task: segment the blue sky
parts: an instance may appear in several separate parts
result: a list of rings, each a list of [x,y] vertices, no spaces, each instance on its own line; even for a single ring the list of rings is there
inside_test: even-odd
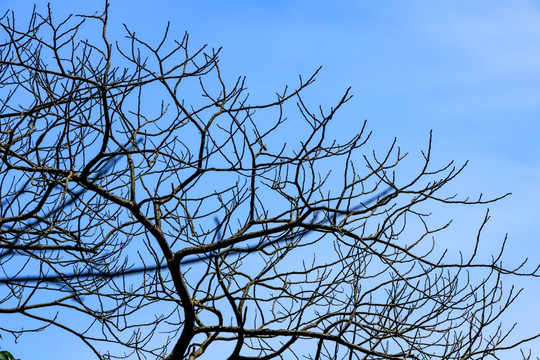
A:
[[[374,132],[373,147],[382,150],[397,136],[400,147],[417,157],[426,146],[430,129],[434,136],[434,162],[442,165],[452,159],[460,163],[470,160],[468,168],[449,190],[473,197],[482,191],[487,197],[512,192],[512,196],[490,207],[492,218],[485,235],[488,242],[501,240],[507,232],[510,240],[508,252],[510,262],[525,256],[539,263],[540,172],[540,2],[515,0],[497,1],[330,1],[138,1],[112,1],[110,37],[121,36],[121,23],[125,23],[145,39],[157,39],[169,20],[173,34],[180,38],[189,31],[193,50],[206,43],[211,47],[223,47],[220,65],[226,77],[246,76],[250,94],[254,100],[270,100],[285,84],[296,85],[300,74],[307,76],[322,65],[318,81],[305,95],[311,103],[332,106],[350,85],[354,98],[342,109],[336,133],[345,133],[353,125],[368,119],[368,128]],[[521,321],[523,333],[539,332],[540,319],[537,311],[539,288],[537,280],[520,283],[528,288],[508,319]],[[16,346],[5,338],[2,344],[24,360],[38,358],[36,348],[45,359],[60,354],[51,342],[39,334],[24,336]],[[484,214],[484,207],[471,209],[449,209],[456,220],[448,234],[448,238],[461,239],[473,236]],[[73,12],[91,12],[101,9],[103,1],[80,2],[53,0],[50,5],[59,18]],[[17,16],[26,17],[32,6],[32,1],[1,0],[0,10],[13,9]],[[45,2],[40,2],[38,8],[44,9]],[[451,245],[459,247],[459,240]]]

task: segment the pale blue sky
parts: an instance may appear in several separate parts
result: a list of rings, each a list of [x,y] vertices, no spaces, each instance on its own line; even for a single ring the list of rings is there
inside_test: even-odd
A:
[[[306,97],[314,104],[333,105],[347,87],[352,86],[353,100],[341,111],[338,132],[347,132],[348,124],[368,119],[368,128],[374,131],[373,146],[382,149],[396,137],[404,150],[416,157],[425,148],[430,130],[434,133],[434,162],[442,164],[450,160],[460,163],[470,159],[470,165],[451,187],[452,192],[474,196],[483,191],[489,197],[512,191],[512,196],[491,207],[492,220],[486,232],[486,239],[497,241],[509,233],[509,254],[517,259],[526,256],[539,263],[540,170],[540,2],[520,0],[492,1],[313,1],[138,1],[115,0],[110,7],[110,37],[118,36],[123,22],[145,39],[157,38],[169,20],[176,37],[181,38],[187,29],[194,49],[203,44],[222,48],[221,69],[229,79],[245,75],[252,99],[269,100],[286,84],[296,85],[299,74],[308,75],[322,65],[323,70]],[[0,343],[24,360],[43,358],[67,359],[51,341],[39,334],[23,337],[19,345],[10,345],[8,339]],[[528,281],[526,292],[509,319],[521,321],[523,333],[539,332],[540,317],[537,310],[539,281]],[[459,240],[473,235],[484,214],[484,208],[454,209],[456,220],[447,237],[456,240],[451,245],[459,247]],[[58,17],[74,12],[100,10],[103,1],[76,2],[55,0],[51,4]],[[0,10],[11,8],[21,17],[31,9],[33,2],[22,0],[0,0]],[[37,7],[44,9],[45,0]]]

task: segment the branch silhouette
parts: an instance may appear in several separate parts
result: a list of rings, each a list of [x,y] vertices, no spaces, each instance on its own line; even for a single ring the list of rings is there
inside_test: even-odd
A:
[[[455,194],[447,187],[466,165],[438,164],[431,157],[432,135],[416,156],[400,148],[396,139],[382,149],[372,149],[366,122],[357,122],[358,112],[339,120],[341,111],[352,97],[348,88],[329,106],[316,106],[306,98],[320,68],[292,85],[286,85],[267,101],[249,95],[246,78],[229,81],[220,67],[220,50],[189,46],[189,35],[174,40],[168,26],[156,43],[145,41],[125,24],[125,38],[109,38],[107,0],[103,11],[53,21],[53,10],[33,13],[27,26],[20,27],[13,12],[0,17],[0,82],[4,96],[0,98],[0,330],[16,337],[57,327],[77,338],[99,358],[177,360],[202,357],[286,359],[484,359],[531,340],[534,336],[511,342],[510,331],[497,323],[519,293],[501,283],[504,276],[539,276],[540,267],[529,272],[524,262],[516,267],[503,266],[506,238],[501,239],[498,251],[484,244],[482,229],[490,217],[488,212],[464,249],[450,249],[437,235],[448,228],[453,214],[446,207],[483,205],[505,197],[475,200]]]
[[[32,275],[34,276],[23,276],[11,278],[0,278],[0,284],[9,284],[31,282],[50,282],[52,283],[72,279],[105,278],[113,278],[121,276],[137,274],[167,268],[167,264],[160,264],[149,266],[137,267],[115,272],[104,273],[88,272],[74,273],[62,275],[46,276]],[[276,245],[287,242],[306,235],[314,230],[304,229],[295,234],[267,242],[262,247],[257,244],[257,250],[261,250],[269,246]],[[377,195],[371,197],[361,204],[351,208],[351,212],[360,210],[375,202],[379,201],[383,197],[389,194],[394,189],[390,187]],[[197,257],[183,258],[180,262],[181,265],[191,264],[205,261],[220,256],[214,253],[197,255]],[[242,248],[228,251],[226,255],[233,255],[251,251],[254,248],[248,245]],[[326,226],[330,223],[329,219],[325,219],[321,224]],[[221,241],[221,230],[218,228],[218,237]],[[102,175],[106,173],[105,168],[99,171]],[[78,193],[80,196],[86,189]],[[215,219],[216,223],[220,223],[216,217]],[[110,169],[111,165],[106,169]]]
[[[52,209],[44,214],[42,217],[48,220],[60,211],[68,209],[89,189],[81,188],[71,193],[65,192],[71,196],[61,207]],[[107,174],[116,164],[120,155],[116,155],[107,160],[101,168],[89,178],[93,181],[97,181]],[[15,242],[1,246],[8,249],[0,254],[0,260],[4,257],[13,253],[16,244],[18,240],[16,237]],[[32,180],[30,177],[16,193],[16,194],[20,194],[24,192]],[[27,230],[31,228],[38,223],[38,220],[33,220],[22,227],[22,231]],[[1,208],[3,208],[10,203],[11,199],[7,197],[1,201]],[[131,151],[134,145],[130,143],[124,146],[127,151]],[[142,143],[143,139],[141,138],[136,141],[137,146]],[[122,151],[123,149],[119,147],[115,153]],[[1,278],[0,283],[2,283]]]

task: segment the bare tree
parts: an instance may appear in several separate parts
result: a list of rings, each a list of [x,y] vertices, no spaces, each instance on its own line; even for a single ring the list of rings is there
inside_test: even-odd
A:
[[[437,233],[448,226],[431,227],[427,210],[438,204],[482,205],[499,199],[464,199],[447,195],[443,188],[464,168],[449,164],[435,169],[430,163],[431,137],[415,174],[405,167],[406,155],[394,144],[380,155],[368,149],[369,132],[363,127],[347,141],[337,142],[326,134],[337,112],[350,98],[348,90],[333,108],[313,111],[302,99],[303,90],[314,82],[316,74],[300,80],[295,90],[283,89],[273,101],[260,105],[251,104],[242,78],[228,85],[218,67],[218,50],[189,50],[187,33],[181,40],[169,40],[168,27],[160,43],[148,44],[126,27],[127,40],[112,43],[107,37],[107,12],[54,22],[50,10],[44,15],[34,12],[28,25],[19,29],[11,12],[0,19],[6,41],[0,47],[0,192],[0,254],[1,280],[0,332],[16,335],[57,326],[81,340],[98,358],[191,359],[202,357],[238,359],[308,358],[379,359],[499,359],[499,353],[538,336],[511,343],[507,337],[514,327],[500,326],[500,317],[520,292],[501,286],[502,277],[510,275],[537,276],[537,271],[502,266],[504,243],[488,263],[478,260],[482,223],[472,251],[459,257],[448,255],[436,241]],[[86,40],[80,33],[100,35]]]

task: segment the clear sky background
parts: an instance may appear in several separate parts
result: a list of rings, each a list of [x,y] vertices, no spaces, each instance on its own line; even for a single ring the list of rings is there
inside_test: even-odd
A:
[[[340,98],[347,87],[351,86],[354,97],[341,111],[337,131],[345,132],[353,124],[368,119],[368,128],[374,132],[373,147],[382,151],[396,136],[402,149],[417,157],[426,147],[430,129],[434,136],[434,163],[442,165],[451,160],[461,163],[470,160],[468,168],[451,186],[451,191],[474,197],[481,192],[488,196],[498,196],[510,191],[513,195],[490,207],[492,218],[485,235],[487,243],[497,242],[509,233],[508,263],[528,256],[532,262],[540,262],[540,1],[511,0],[501,1],[363,1],[357,0],[311,1],[165,1],[113,0],[110,10],[110,38],[120,37],[123,22],[145,39],[157,39],[169,20],[173,36],[180,38],[188,30],[193,50],[207,43],[211,47],[222,47],[221,69],[229,79],[245,75],[253,100],[269,100],[287,84],[297,86],[299,73],[306,76],[323,66],[317,82],[305,95],[313,103],[331,106]],[[7,338],[0,340],[2,348],[7,348],[23,360],[39,359],[72,360],[51,339],[39,333],[25,336],[15,345]],[[519,321],[519,334],[530,334],[540,331],[538,306],[540,302],[539,280],[517,281],[526,290],[506,321]],[[453,247],[472,239],[484,215],[485,208],[451,209],[456,220],[447,235]],[[50,3],[58,19],[70,13],[99,11],[103,5],[103,1],[54,1]],[[34,2],[23,0],[0,0],[0,10],[13,9],[17,16],[27,18]],[[65,346],[75,349],[83,345],[66,341]],[[40,1],[37,8],[44,9],[47,2]]]

